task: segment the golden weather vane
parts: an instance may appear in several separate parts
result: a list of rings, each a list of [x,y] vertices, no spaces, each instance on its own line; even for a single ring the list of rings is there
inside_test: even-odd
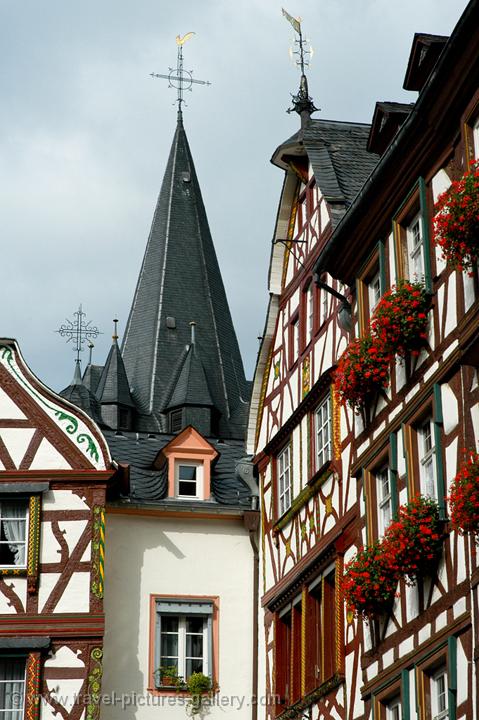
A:
[[[183,95],[185,90],[192,91],[192,84],[211,85],[209,81],[194,79],[192,70],[185,70],[183,64],[183,45],[196,34],[193,32],[189,32],[182,36],[176,35],[176,43],[178,48],[177,55],[177,64],[176,68],[169,68],[169,73],[165,74],[151,73],[150,75],[155,78],[167,79],[169,83],[169,87],[174,87],[177,91],[177,99],[178,109],[181,114],[182,109],[182,105],[185,101]]]
[[[313,54],[313,50],[308,40],[303,37],[301,23],[302,21],[300,17],[296,18],[291,15],[283,8],[282,13],[297,34],[294,40],[294,44],[297,48],[296,50],[290,49],[290,53],[297,56],[296,64],[301,68],[301,74],[300,89],[296,95],[292,94],[292,99],[293,107],[286,112],[296,111],[300,116],[304,112],[310,115],[317,109],[309,95],[307,78],[305,72],[305,68],[309,66],[309,60]]]

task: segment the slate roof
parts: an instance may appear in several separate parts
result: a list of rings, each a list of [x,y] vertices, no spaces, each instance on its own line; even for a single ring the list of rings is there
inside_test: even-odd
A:
[[[96,391],[96,395],[101,404],[119,404],[126,406],[135,407],[130,392],[128,380],[123,360],[115,338],[111,347]]]
[[[287,158],[306,154],[312,166],[317,183],[326,200],[332,205],[333,227],[337,224],[358,193],[379,160],[379,156],[366,150],[370,129],[369,124],[334,121],[319,119],[311,119],[305,126],[278,147],[273,155],[272,162],[282,167],[287,167]]]
[[[350,205],[379,160],[379,156],[373,153],[368,152],[366,148],[370,130],[370,125],[366,124],[332,121],[315,119],[305,128],[303,142],[314,171],[316,180],[324,196],[344,200],[346,207]]]
[[[175,133],[124,337],[122,354],[133,398],[139,410],[138,428],[142,430],[166,430],[166,419],[162,412],[172,396],[171,383],[172,374],[190,338],[189,322],[196,321],[196,343],[213,403],[220,413],[219,432],[222,437],[243,438],[245,426],[245,412],[239,413],[238,408],[247,397],[247,388],[242,361],[210,232],[200,188],[180,113]]]
[[[108,429],[104,434],[113,457],[117,462],[130,464],[130,499],[139,502],[166,502],[167,484],[167,469],[166,464],[160,469],[154,469],[153,464],[159,453],[175,436],[164,433],[153,436],[143,433],[116,433]],[[223,505],[249,507],[251,502],[251,491],[236,472],[236,463],[245,456],[244,443],[237,441],[225,442],[208,438],[208,440],[218,452],[219,456],[212,468],[211,487],[214,501]]]
[[[181,356],[180,361],[179,368],[175,374],[176,376],[172,391],[167,403],[167,409],[188,405],[205,406],[214,406],[208,386],[204,368],[198,353],[195,349],[195,344],[187,347],[185,354]]]
[[[99,425],[103,425],[103,421],[101,415],[101,406],[94,394],[85,386],[82,380],[79,364],[75,364],[75,368],[74,377],[69,385],[58,394],[84,411]]]
[[[86,369],[83,376],[83,383],[92,393],[96,393],[97,388],[103,371],[103,365],[97,365],[89,364]]]

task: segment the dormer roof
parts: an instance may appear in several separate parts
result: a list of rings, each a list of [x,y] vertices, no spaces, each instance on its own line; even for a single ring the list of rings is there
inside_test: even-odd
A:
[[[373,152],[378,155],[382,155],[389,145],[395,135],[414,107],[414,103],[384,102],[376,102],[376,104],[372,122],[369,134],[367,148],[369,152]]]
[[[441,54],[449,38],[446,36],[421,33],[416,33],[414,36],[403,86],[404,90],[421,91],[429,77]]]

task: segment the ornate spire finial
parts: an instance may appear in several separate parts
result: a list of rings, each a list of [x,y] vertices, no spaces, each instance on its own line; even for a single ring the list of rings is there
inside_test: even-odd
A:
[[[82,310],[81,303],[78,310],[74,314],[75,320],[66,319],[64,324],[56,331],[62,337],[66,337],[68,342],[73,342],[73,350],[76,354],[76,361],[78,368],[80,364],[80,353],[84,350],[83,345],[88,340],[95,339],[101,333],[97,327],[91,325],[91,321],[86,321],[86,315]]]
[[[196,33],[192,32],[188,32],[182,38],[179,34],[176,38],[176,43],[178,48],[177,53],[177,67],[173,68],[169,67],[169,71],[168,75],[164,74],[150,73],[151,77],[158,78],[167,79],[169,83],[169,88],[174,87],[177,91],[177,98],[175,102],[178,104],[178,120],[181,121],[182,117],[182,105],[186,103],[183,96],[184,90],[192,91],[192,84],[208,85],[212,84],[208,81],[193,79],[193,71],[185,70],[183,66],[183,45]]]
[[[114,331],[112,337],[113,341],[116,343],[118,339],[118,319],[113,319],[114,327]]]
[[[90,341],[88,344],[89,352],[89,365],[93,364],[92,363],[92,354],[94,346],[94,343]]]
[[[319,109],[315,107],[312,99],[309,95],[307,78],[305,72],[305,68],[309,66],[309,58],[312,54],[312,48],[305,45],[310,42],[303,37],[301,25],[301,18],[293,18],[286,10],[282,9],[282,14],[292,26],[297,35],[294,40],[294,44],[297,49],[290,49],[291,55],[297,56],[296,63],[300,68],[301,72],[300,86],[297,94],[292,94],[292,107],[287,110],[288,114],[294,111],[301,115],[302,125],[308,120],[312,113]]]
[[[191,321],[189,324],[191,329],[191,345],[195,346],[195,333],[196,323],[195,321]]]

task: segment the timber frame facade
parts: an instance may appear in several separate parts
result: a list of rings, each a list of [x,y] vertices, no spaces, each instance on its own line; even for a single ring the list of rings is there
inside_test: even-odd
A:
[[[261,536],[264,692],[269,699],[267,718],[308,718],[456,720],[478,718],[479,677],[476,666],[479,655],[479,571],[475,538],[451,531],[446,496],[467,450],[476,450],[479,442],[479,278],[447,267],[432,239],[435,201],[453,180],[459,179],[479,152],[476,129],[479,118],[479,2],[471,0],[450,38],[415,35],[405,83],[406,89],[420,90],[416,105],[379,104],[372,127],[302,118],[302,129],[274,152],[273,162],[286,172],[274,234],[269,280],[271,298],[255,376],[249,422],[248,450],[254,454],[260,480],[262,523]],[[342,594],[344,567],[362,546],[382,536],[382,472],[386,472],[391,513],[424,489],[425,435],[431,451],[433,493],[439,504],[445,535],[440,561],[412,587],[400,581],[391,611],[366,622],[347,612]],[[402,279],[421,280],[431,297],[427,342],[419,355],[394,362],[389,386],[357,415],[340,403],[331,375],[349,340],[364,334],[377,298]],[[350,325],[339,293],[348,299],[352,309]],[[368,164],[365,147],[381,151]]]
[[[14,340],[0,339],[0,510],[1,516],[0,555],[0,698],[3,717],[31,720],[57,718],[65,720],[98,720],[100,711],[104,623],[103,603],[104,519],[107,490],[114,488],[117,473],[102,435],[90,418],[41,384],[26,365]]]

